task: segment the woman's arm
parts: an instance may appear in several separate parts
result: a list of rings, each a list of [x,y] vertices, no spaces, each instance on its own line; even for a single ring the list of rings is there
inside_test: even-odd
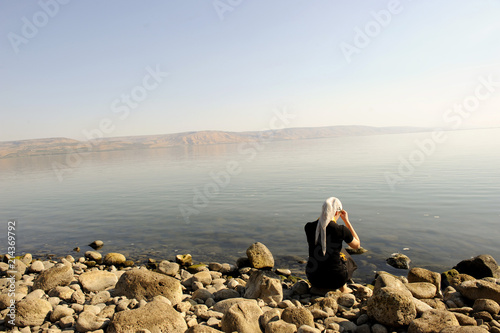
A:
[[[359,237],[354,229],[351,224],[348,217],[348,213],[344,210],[342,210],[340,215],[343,220],[344,221],[346,226],[351,232],[354,238],[352,242],[347,244],[351,247],[351,248],[356,249],[360,248],[360,241]]]

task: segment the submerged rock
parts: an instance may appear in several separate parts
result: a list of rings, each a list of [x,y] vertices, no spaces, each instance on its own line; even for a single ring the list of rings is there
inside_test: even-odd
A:
[[[88,245],[95,250],[98,250],[103,247],[104,244],[103,241],[100,240],[96,240],[94,241]]]
[[[409,269],[410,267],[410,262],[411,262],[410,258],[403,254],[399,253],[393,253],[390,258],[386,259],[386,262],[391,266],[400,269]]]

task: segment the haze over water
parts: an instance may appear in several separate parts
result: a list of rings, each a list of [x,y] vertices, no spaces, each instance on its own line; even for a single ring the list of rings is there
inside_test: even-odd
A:
[[[46,156],[0,160],[0,207],[4,229],[8,219],[18,219],[17,252],[22,253],[68,255],[75,246],[81,247],[83,252],[89,249],[86,245],[99,238],[105,242],[104,253],[116,251],[138,261],[151,257],[159,259],[172,259],[176,253],[191,253],[195,261],[217,261],[234,263],[252,242],[260,241],[267,245],[278,260],[278,266],[288,266],[300,274],[304,265],[296,263],[299,258],[307,259],[307,246],[303,228],[305,223],[317,219],[323,200],[332,195],[340,198],[368,253],[355,257],[359,267],[355,277],[363,281],[372,278],[374,270],[396,271],[385,264],[385,259],[395,252],[401,252],[411,257],[413,266],[442,270],[450,268],[461,260],[480,254],[490,254],[500,261],[499,237],[500,157],[498,150],[500,129],[446,132],[447,139],[442,143],[392,189],[386,181],[387,173],[397,175],[402,159],[406,160],[418,147],[415,142],[429,139],[432,133],[421,133],[271,142],[260,145],[260,150],[237,144],[194,146],[85,154],[80,165],[66,172],[60,182],[52,168],[52,162],[65,162],[66,155]],[[217,183],[210,174],[220,174],[232,167],[239,171]],[[179,207],[189,207],[198,210],[186,219]],[[200,192],[205,204],[194,206],[193,199],[200,199]],[[0,250],[5,254],[7,246],[2,241]]]

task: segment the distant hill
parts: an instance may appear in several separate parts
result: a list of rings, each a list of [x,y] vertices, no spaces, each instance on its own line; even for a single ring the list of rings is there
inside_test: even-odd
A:
[[[289,140],[372,135],[392,134],[430,131],[430,129],[413,127],[380,127],[358,126],[331,126],[327,127],[315,127],[289,128],[277,130],[239,132],[211,131],[202,131],[157,135],[122,137],[107,138],[91,141],[81,141],[65,138],[54,138],[27,140],[0,142],[0,158],[5,158],[29,156],[59,154],[65,154],[69,152],[89,152],[121,150],[162,148],[175,146],[216,144],[250,142],[270,138],[274,140]]]

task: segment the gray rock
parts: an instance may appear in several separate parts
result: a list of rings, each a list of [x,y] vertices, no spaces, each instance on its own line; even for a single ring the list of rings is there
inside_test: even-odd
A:
[[[184,333],[188,328],[184,319],[172,306],[164,302],[157,300],[151,302],[140,308],[128,311],[119,312],[115,314],[107,330],[108,333],[129,332],[135,332],[141,329],[146,329],[153,333],[160,332]]]
[[[266,324],[265,329],[265,333],[273,333],[277,332],[284,333],[293,333],[297,332],[297,328],[294,324],[288,323],[282,320],[278,320],[274,321],[271,321]]]
[[[341,328],[343,328],[343,332],[349,333],[353,333],[356,332],[357,328],[357,325],[352,322],[348,321],[343,321],[338,323]]]
[[[180,265],[177,263],[171,262],[164,260],[163,262],[162,260],[158,266],[158,271],[161,273],[171,276],[175,276],[179,273],[180,269]]]
[[[386,327],[385,326],[378,323],[377,323],[373,325],[372,324],[371,331],[372,329],[372,333],[387,333],[388,331]]]
[[[60,266],[55,266],[42,272],[34,281],[33,288],[36,289],[41,289],[47,292],[57,286],[66,286],[70,284],[73,279],[74,272],[71,267],[64,265]]]
[[[195,299],[200,299],[204,301],[206,301],[210,298],[214,299],[213,298],[215,297],[211,292],[206,289],[202,288],[200,288],[193,292],[192,297],[192,299],[197,300]]]
[[[432,284],[436,286],[436,290],[439,291],[441,288],[441,274],[422,268],[412,268],[408,273],[407,279],[408,278],[408,283],[419,282],[427,282]]]
[[[373,318],[379,323],[390,326],[402,326],[410,324],[412,320],[416,318],[417,312],[411,294],[407,289],[405,293],[399,289],[388,287],[384,287],[375,291],[373,296],[368,301],[368,315]]]
[[[476,312],[485,311],[489,312],[492,315],[497,315],[500,311],[500,306],[497,302],[490,299],[476,299],[473,306],[473,310]]]
[[[294,283],[294,285],[292,287],[292,293],[297,295],[301,295],[309,293],[310,286],[307,281],[303,280],[301,280]]]
[[[35,326],[42,325],[52,310],[52,306],[48,301],[40,299],[31,299],[29,300],[22,300],[16,304],[16,311],[15,324],[22,327],[27,326]]]
[[[106,289],[115,287],[118,280],[117,276],[114,273],[106,271],[96,270],[95,271],[91,271],[83,273],[79,277],[79,281],[85,291],[92,292],[97,292],[102,291]]]
[[[224,315],[221,321],[221,327],[224,332],[230,333],[235,331],[241,333],[261,333],[259,322],[259,318],[263,313],[260,307],[256,303],[250,302],[240,302],[231,306]]]
[[[450,311],[436,310],[433,309],[426,312],[419,318],[412,321],[408,329],[408,333],[439,333],[448,326],[455,326],[459,327],[460,325],[458,321],[454,315]]]
[[[75,327],[78,332],[83,332],[94,331],[102,329],[106,327],[109,323],[109,319],[97,316],[94,312],[84,310],[84,311],[79,314]]]
[[[405,285],[407,289],[411,292],[414,297],[418,299],[430,299],[435,297],[436,295],[437,290],[435,285],[431,283],[427,282],[413,282]]]
[[[281,281],[278,275],[270,271],[262,271],[254,271],[246,285],[245,298],[250,298],[255,299],[259,298],[263,300],[267,303],[273,301],[278,303],[282,301],[283,297],[283,291]]]
[[[246,252],[247,256],[251,263],[252,267],[259,269],[264,268],[274,268],[274,259],[272,254],[266,246],[260,242],[256,242],[249,247]]]
[[[480,279],[485,277],[489,277],[500,278],[500,269],[497,263],[493,257],[489,255],[480,255],[473,258],[467,260],[463,260],[454,267],[458,272],[465,274],[470,275],[476,278],[476,279]]]
[[[400,269],[409,269],[411,260],[410,259],[410,258],[403,254],[399,253],[393,253],[390,258],[386,259],[386,262],[391,266]]]
[[[103,262],[104,264],[109,266],[113,265],[117,266],[122,265],[126,262],[126,258],[123,254],[117,253],[109,253],[104,257]]]
[[[230,289],[222,289],[214,293],[215,299],[217,301],[223,300],[231,298],[236,298],[240,297],[240,295],[236,290]]]
[[[182,289],[179,281],[169,276],[163,274],[141,269],[132,269],[122,274],[115,287],[115,294],[120,295],[139,300],[145,299],[146,300],[158,295],[162,295],[169,299],[172,303],[174,305],[180,302],[182,298]]]
[[[301,327],[302,325],[306,325],[314,327],[314,318],[310,311],[302,307],[298,308],[297,306],[292,308],[286,308],[283,312],[281,316],[282,319],[287,322],[293,324],[297,327]]]
[[[474,280],[470,281],[466,281],[457,286],[457,290],[465,297],[472,300],[481,299],[490,299],[500,303],[500,285],[490,282],[483,280]]]

